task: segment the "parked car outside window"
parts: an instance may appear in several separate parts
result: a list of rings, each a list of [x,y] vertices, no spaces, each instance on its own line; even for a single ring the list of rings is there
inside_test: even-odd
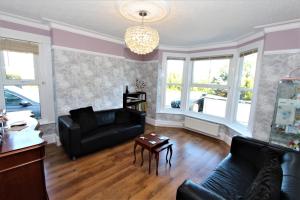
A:
[[[24,111],[30,110],[34,115],[34,117],[38,119],[41,118],[40,106],[40,102],[36,99],[31,96],[33,95],[28,94],[28,92],[19,87],[15,86],[5,86],[4,91],[5,103],[7,112]]]

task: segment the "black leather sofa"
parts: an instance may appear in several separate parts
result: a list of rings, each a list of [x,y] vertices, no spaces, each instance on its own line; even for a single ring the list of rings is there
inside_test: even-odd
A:
[[[243,197],[257,175],[261,167],[264,154],[260,153],[262,149],[268,149],[269,151],[276,152],[279,156],[279,160],[282,171],[282,175],[281,190],[279,191],[280,199],[287,200],[300,200],[300,154],[298,152],[264,142],[253,139],[240,137],[241,136],[234,136],[232,142],[231,148],[229,154],[207,178],[201,183],[195,183],[190,180],[185,180],[183,184],[181,184],[177,190],[176,200],[223,200],[244,199]]]
[[[145,125],[145,113],[127,109],[115,109],[111,110],[107,110],[99,111],[94,112],[96,117],[96,128],[86,133],[82,129],[79,124],[73,120],[70,115],[59,116],[58,121],[59,133],[60,141],[66,152],[73,160],[80,156],[121,143],[137,136],[144,133]]]

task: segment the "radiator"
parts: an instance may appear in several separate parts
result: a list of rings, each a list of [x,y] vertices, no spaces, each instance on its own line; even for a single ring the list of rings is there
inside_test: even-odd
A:
[[[212,123],[198,119],[193,118],[189,117],[185,117],[184,123],[184,127],[191,130],[198,132],[200,132],[206,134],[210,136],[216,137],[220,137],[219,130],[219,125],[214,123]]]

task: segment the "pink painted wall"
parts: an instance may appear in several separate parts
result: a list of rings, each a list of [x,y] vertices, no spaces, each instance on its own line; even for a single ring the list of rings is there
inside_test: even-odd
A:
[[[31,33],[46,36],[50,36],[50,31],[48,30],[41,29],[25,25],[23,25],[15,23],[2,20],[0,20],[0,27],[20,31]]]
[[[95,52],[99,53],[115,55],[115,56],[119,56],[135,60],[142,60],[142,57],[138,55],[133,53],[127,48],[126,48],[124,44],[119,44],[112,42],[107,41],[75,33],[70,32],[63,30],[53,28],[51,32],[52,44],[55,45],[60,46],[77,49]]]
[[[163,52],[186,53],[197,53],[213,51],[220,50],[225,50],[232,49],[246,45],[254,42],[260,40],[265,40],[264,51],[284,50],[291,49],[300,49],[300,28],[288,30],[269,33],[266,34],[265,37],[261,37],[243,44],[236,46],[217,48],[205,49],[201,50],[189,51],[183,51],[161,50],[159,48],[155,50],[151,53],[146,55],[138,55],[133,53],[123,44],[119,44],[99,39],[78,34],[58,29],[47,30],[36,28],[29,26],[6,21],[0,19],[0,27],[6,28],[14,30],[26,32],[51,37],[53,45],[63,46],[66,47],[84,50],[113,55],[120,56],[131,59],[136,60],[142,61],[161,60]]]
[[[98,39],[82,35],[54,28],[51,32],[52,44],[54,45],[84,50],[102,53],[111,54],[118,56],[122,56],[123,55],[122,50],[119,44]]]
[[[300,47],[300,28],[296,29],[293,29],[275,32],[267,33],[265,37],[265,39],[264,50],[267,51],[284,50],[291,49],[299,49]]]

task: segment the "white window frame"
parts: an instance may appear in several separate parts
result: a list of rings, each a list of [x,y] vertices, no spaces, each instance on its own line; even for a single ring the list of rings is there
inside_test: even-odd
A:
[[[184,95],[186,90],[187,68],[187,62],[189,58],[187,54],[175,53],[165,53],[163,54],[162,67],[162,73],[161,80],[162,78],[161,100],[160,104],[159,113],[174,113],[181,114],[184,112],[185,108],[186,95]],[[181,86],[181,105],[180,109],[168,108],[165,107],[166,88],[168,84],[167,83],[167,62],[169,58],[173,58],[184,59],[183,74]],[[175,84],[178,85],[180,84]]]
[[[52,62],[51,45],[51,41],[50,37],[29,33],[18,31],[13,30],[5,28],[0,28],[0,37],[9,38],[20,40],[29,41],[33,42],[38,43],[39,47],[39,54],[36,58],[35,76],[36,78],[34,85],[39,85],[39,89],[41,112],[41,118],[39,121],[40,124],[44,124],[55,123],[54,99],[53,80]],[[7,85],[7,81],[1,81],[0,86],[0,106],[3,107],[5,106],[4,93],[4,85]],[[9,81],[10,85],[17,82],[20,83],[20,81]],[[31,81],[24,80],[24,83],[28,85]]]
[[[259,78],[261,66],[263,48],[264,42],[263,44],[263,40],[260,40],[247,45],[241,47],[237,49],[238,53],[237,57],[238,59],[237,69],[235,73],[236,81],[235,79],[234,90],[234,94],[232,106],[232,114],[230,117],[230,121],[232,125],[238,129],[244,129],[244,132],[247,132],[249,136],[250,135],[252,134],[254,126],[255,117],[255,113],[257,101],[257,94],[259,82]],[[243,66],[243,58],[239,56],[242,53],[253,49],[257,49],[257,58],[255,74],[254,80],[254,84],[252,89],[253,95],[251,103],[250,114],[248,122],[248,126],[243,125],[237,121],[236,120],[237,110],[239,98],[240,87],[240,83],[242,74]]]
[[[229,55],[233,55],[233,57],[230,62],[228,76],[228,82],[226,86],[221,85],[207,84],[194,84],[192,83],[193,63],[194,62],[190,61],[190,72],[188,84],[188,98],[187,102],[189,102],[190,95],[189,90],[192,86],[193,87],[212,88],[221,89],[226,89],[228,90],[227,101],[226,106],[225,117],[221,117],[207,114],[203,113],[198,113],[190,111],[188,107],[186,109],[186,114],[192,116],[197,116],[202,119],[216,122],[227,123],[228,116],[230,111],[229,107],[231,99],[232,93],[231,85],[234,77],[232,72],[236,62],[236,58],[237,52],[234,48],[234,50],[227,50],[213,51],[200,53],[196,53],[190,54],[190,58],[201,57],[209,57]]]
[[[0,67],[0,71],[3,82],[1,83],[5,86],[10,85],[39,85],[38,65],[39,60],[38,59],[39,56],[34,54],[33,54],[34,64],[34,78],[33,80],[29,79],[13,80],[6,79],[6,71],[4,67]],[[4,59],[2,51],[0,57],[1,62],[1,66],[4,66]]]

